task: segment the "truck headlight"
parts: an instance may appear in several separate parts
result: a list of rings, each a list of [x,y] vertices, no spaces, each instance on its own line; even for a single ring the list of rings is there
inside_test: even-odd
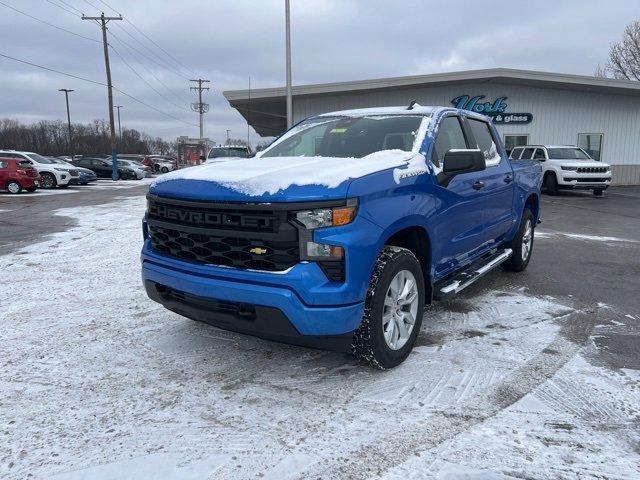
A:
[[[561,169],[567,171],[577,171],[577,167],[569,166],[561,166]]]
[[[325,259],[342,260],[344,257],[344,251],[342,247],[323,244],[321,244],[311,241],[306,241],[306,259]]]
[[[349,199],[346,206],[300,211],[296,212],[296,219],[309,230],[326,227],[347,225],[352,222],[355,217],[357,208],[357,202],[353,199]]]

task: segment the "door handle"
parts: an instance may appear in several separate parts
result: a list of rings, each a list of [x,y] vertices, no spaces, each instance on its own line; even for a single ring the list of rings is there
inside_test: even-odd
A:
[[[513,181],[513,177],[510,175],[506,175],[504,178],[504,182],[507,183],[511,183]]]
[[[473,185],[473,187],[475,190],[479,190],[483,188],[484,188],[485,185],[484,182],[480,181],[476,181]]]

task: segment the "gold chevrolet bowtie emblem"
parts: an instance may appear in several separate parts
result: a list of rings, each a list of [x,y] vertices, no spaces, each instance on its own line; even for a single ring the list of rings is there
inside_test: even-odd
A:
[[[267,249],[260,247],[254,247],[249,250],[249,251],[254,254],[258,255],[262,255],[266,253],[267,253]]]

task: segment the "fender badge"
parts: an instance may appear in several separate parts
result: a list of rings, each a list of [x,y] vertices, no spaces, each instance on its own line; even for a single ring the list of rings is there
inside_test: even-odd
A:
[[[267,249],[260,247],[254,247],[250,249],[249,252],[258,255],[262,255],[266,253],[267,253]]]

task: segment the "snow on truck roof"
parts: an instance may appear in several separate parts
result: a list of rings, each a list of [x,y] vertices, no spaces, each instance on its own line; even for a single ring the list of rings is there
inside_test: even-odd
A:
[[[346,116],[360,117],[361,116],[374,116],[397,115],[421,115],[431,117],[442,112],[449,111],[459,113],[474,118],[482,119],[486,121],[488,117],[471,111],[458,109],[450,107],[436,106],[423,106],[415,103],[410,110],[408,106],[376,107],[329,112],[317,115],[317,117]]]

